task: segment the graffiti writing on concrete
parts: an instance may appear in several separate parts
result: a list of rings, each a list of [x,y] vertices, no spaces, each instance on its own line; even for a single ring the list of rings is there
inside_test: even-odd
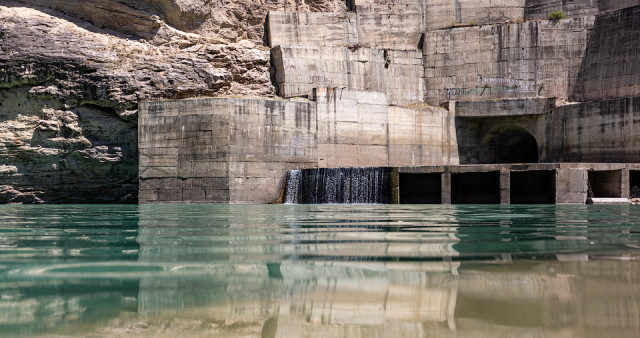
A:
[[[470,96],[468,95],[483,96],[496,95],[518,93],[518,94],[527,93],[536,93],[536,83],[532,81],[515,80],[503,78],[482,78],[482,86],[449,88],[443,88],[447,99],[449,99],[453,96]],[[427,90],[425,93],[427,97],[436,97],[441,94],[441,90]]]
[[[499,85],[514,86],[518,87],[518,93],[524,93],[535,92],[535,88],[536,84],[532,81],[527,81],[510,79],[504,78],[483,78],[482,81],[483,84],[495,85]]]

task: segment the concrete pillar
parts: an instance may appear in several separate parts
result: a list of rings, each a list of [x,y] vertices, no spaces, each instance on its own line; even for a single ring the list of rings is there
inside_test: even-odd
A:
[[[588,177],[587,170],[583,169],[560,169],[556,169],[556,204],[585,204],[587,197],[587,183]]]
[[[621,198],[630,198],[630,180],[629,169],[624,167],[621,171]]]
[[[443,172],[441,178],[441,204],[451,204],[451,173],[449,172]]]
[[[390,204],[399,204],[399,173],[398,168],[394,168],[390,171],[389,175],[390,177],[391,193],[391,197]]]
[[[506,170],[504,169],[500,171],[500,204],[510,204],[510,170]]]

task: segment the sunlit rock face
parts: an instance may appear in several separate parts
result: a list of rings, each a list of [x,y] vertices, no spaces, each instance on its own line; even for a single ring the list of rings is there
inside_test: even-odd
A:
[[[0,203],[128,203],[137,201],[138,174],[137,127],[138,101],[147,99],[230,95],[273,96],[275,92],[270,79],[270,51],[263,43],[264,20],[269,9],[305,11],[314,10],[343,11],[344,3],[340,1],[275,2],[265,5],[260,1],[243,1],[230,4],[202,0],[82,1],[41,0],[37,1],[3,1],[0,5]]]

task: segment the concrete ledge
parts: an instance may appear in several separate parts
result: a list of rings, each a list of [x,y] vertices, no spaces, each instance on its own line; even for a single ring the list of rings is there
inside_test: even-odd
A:
[[[630,202],[628,198],[588,198],[586,204],[608,205],[630,204]]]

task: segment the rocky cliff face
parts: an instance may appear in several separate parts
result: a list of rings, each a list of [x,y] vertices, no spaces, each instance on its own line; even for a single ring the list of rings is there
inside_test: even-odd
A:
[[[27,203],[123,203],[136,201],[138,172],[137,157],[137,107],[140,100],[205,96],[271,96],[275,93],[270,74],[270,51],[263,43],[266,12],[272,9],[304,11],[338,11],[344,9],[344,1],[328,0],[265,1],[179,0],[84,0],[74,1],[52,0],[22,0],[18,1],[0,1],[0,202]]]

